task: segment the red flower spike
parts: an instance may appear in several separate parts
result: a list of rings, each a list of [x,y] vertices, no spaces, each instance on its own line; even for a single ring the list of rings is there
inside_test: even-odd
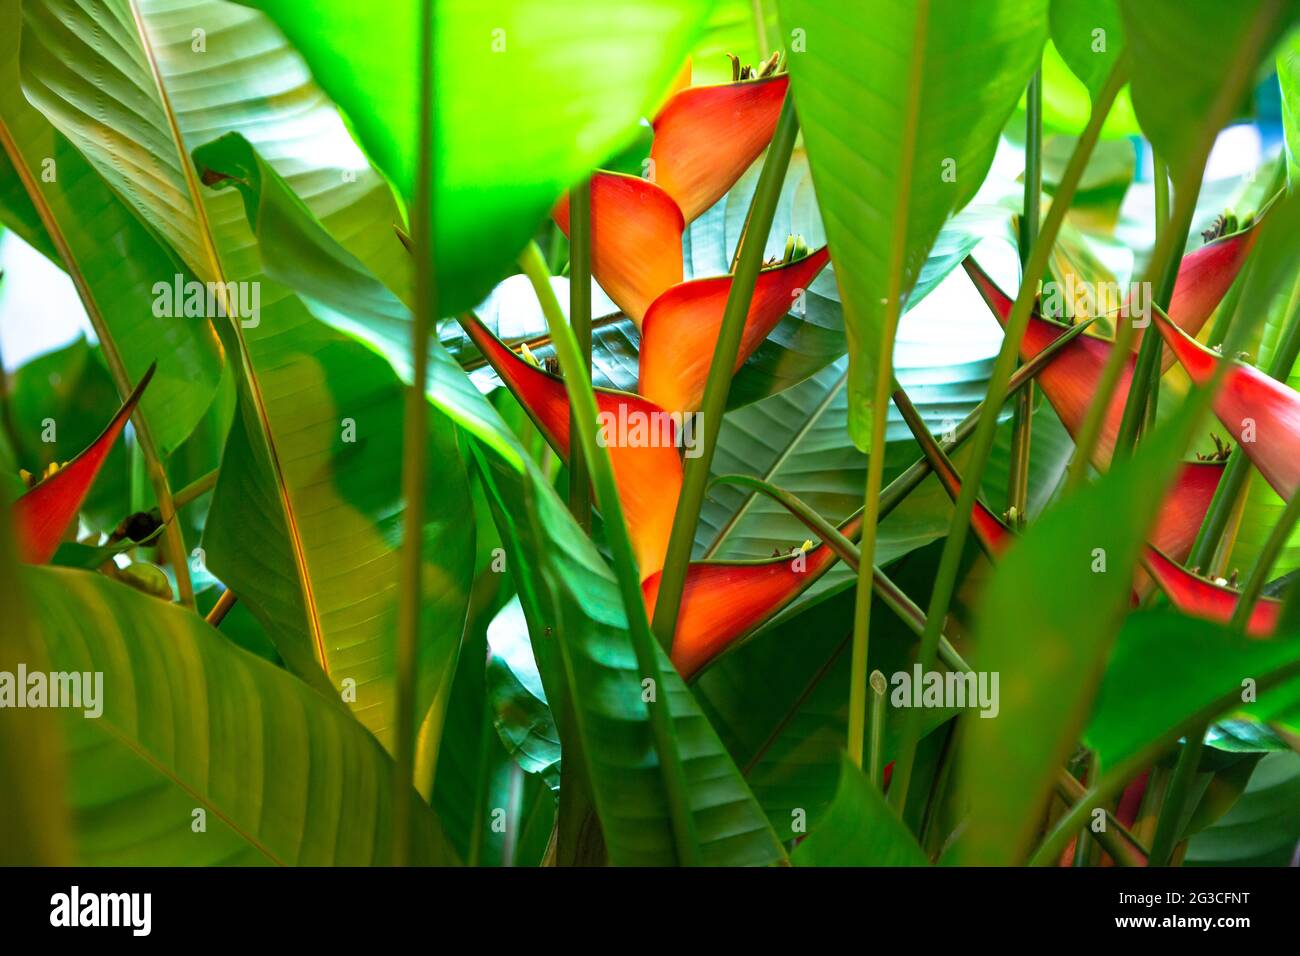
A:
[[[1189,615],[1225,623],[1230,621],[1240,598],[1240,593],[1188,571],[1157,549],[1149,547],[1144,552],[1143,561],[1148,571],[1168,597],[1172,605],[1180,611]],[[1282,601],[1261,597],[1253,607],[1247,626],[1247,633],[1254,637],[1267,637],[1275,631],[1282,607]]]
[[[596,399],[599,412],[619,431],[618,440],[607,441],[614,476],[643,581],[662,567],[682,482],[682,464],[676,445],[676,427],[664,410],[636,395],[597,388]],[[568,462],[570,445],[570,405],[563,380],[527,362],[502,343],[474,316],[462,318],[464,329],[562,459]],[[639,423],[644,423],[644,441],[631,442]]]
[[[156,366],[152,364],[133,391],[98,437],[69,463],[16,500],[13,507],[20,559],[27,563],[44,564],[53,556],[70,525],[74,522],[81,506],[111,449],[124,428],[152,377]]]
[[[1257,228],[1263,217],[1259,217],[1246,229],[1208,244],[1185,255],[1182,260],[1168,314],[1177,325],[1193,337],[1197,335],[1228,291],[1253,247],[1258,234]],[[1146,329],[1135,329],[1134,346],[1136,350]]]
[[[691,222],[723,196],[758,157],[772,137],[789,84],[788,74],[779,74],[768,78],[686,88],[672,96],[653,120],[654,136],[651,153],[654,179],[679,205],[686,222]]]
[[[591,179],[592,229],[592,274],[612,300],[640,327],[647,308],[665,290],[681,282],[683,278],[682,237],[685,221],[674,199],[657,185],[644,179],[619,173],[597,172]],[[553,209],[553,218],[565,235],[569,235],[569,208],[567,193]]]
[[[699,408],[734,276],[729,275],[688,281],[672,287],[656,299],[645,315],[640,352],[639,392],[668,411],[691,412]],[[758,276],[733,373],[738,369],[791,309],[793,301],[804,291],[830,259],[825,247],[796,261],[764,270]]]
[[[1254,368],[1233,360],[1214,400],[1214,413],[1279,496],[1289,500],[1300,486],[1300,393]],[[1167,319],[1157,314],[1156,321],[1164,339],[1194,382],[1204,384],[1211,377],[1217,364],[1225,359],[1188,336]]]

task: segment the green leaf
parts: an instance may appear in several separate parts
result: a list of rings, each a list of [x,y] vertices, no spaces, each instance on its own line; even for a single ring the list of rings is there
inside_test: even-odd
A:
[[[1137,453],[1098,480],[1051,506],[1001,560],[984,593],[976,614],[976,650],[971,663],[977,671],[999,675],[1001,708],[997,719],[972,718],[959,755],[959,781],[971,798],[970,824],[948,854],[954,862],[1004,866],[1024,859],[1059,770],[1065,763],[1084,724],[1107,652],[1127,609],[1140,547],[1155,514],[1149,503],[1160,500],[1174,473],[1186,429],[1170,426],[1149,436]]]
[[[1043,96],[1043,122],[1045,132],[1063,134],[1076,137],[1083,132],[1091,112],[1091,95],[1087,86],[1072,72],[1050,38],[1044,49],[1042,61]],[[1107,140],[1141,135],[1133,108],[1128,85],[1120,90],[1102,127],[1101,138]],[[1008,128],[1013,137],[1022,137],[1025,123],[1025,103],[1023,98]]]
[[[215,395],[222,365],[220,346],[211,325],[203,318],[156,318],[151,309],[155,284],[183,271],[169,250],[145,228],[82,155],[25,98],[19,82],[19,0],[0,0],[0,18],[11,25],[0,39],[0,153],[0,192],[15,194],[12,201],[0,201],[0,215],[11,202],[25,209],[16,231],[69,273],[105,347],[119,355],[127,380],[133,385],[156,359],[158,368],[140,407],[162,455],[170,454],[193,430]]]
[[[511,0],[487,5],[475,0],[437,0],[433,87],[439,92],[434,134],[438,147],[434,165],[436,218],[434,245],[442,312],[452,315],[472,306],[501,278],[563,192],[634,138],[640,118],[652,113],[678,71],[712,4],[703,0]],[[256,0],[303,53],[326,91],[348,113],[363,144],[408,200],[412,199],[418,151],[418,85],[422,30],[419,2],[407,0],[386,4],[380,17],[373,8],[347,0],[326,0],[306,6],[296,0]]]
[[[1083,738],[1086,744],[1097,752],[1103,766],[1112,766],[1132,757],[1148,744],[1171,734],[1189,717],[1236,690],[1244,695],[1244,682],[1251,681],[1258,686],[1258,705],[1244,704],[1242,710],[1246,716],[1269,705],[1273,697],[1288,695],[1288,687],[1265,687],[1265,681],[1281,670],[1300,671],[1300,638],[1287,636],[1264,641],[1236,634],[1226,626],[1165,611],[1138,613],[1127,620],[1118,636],[1097,695],[1095,706]]]
[[[1300,31],[1295,31],[1287,39],[1278,54],[1276,66],[1280,88],[1285,146],[1287,151],[1289,180],[1294,183],[1300,172]]]
[[[24,4],[22,63],[25,92],[203,281],[233,283],[231,318],[217,317],[224,345],[239,371],[238,398],[203,543],[202,560],[254,611],[289,667],[319,688],[348,691],[357,716],[383,741],[390,739],[395,673],[396,580],[404,507],[400,494],[402,384],[380,357],[317,322],[301,300],[263,275],[258,243],[237,192],[205,188],[189,154],[228,130],[242,130],[273,159],[273,167],[309,199],[310,210],[396,291],[409,285],[409,259],[392,227],[400,218],[390,190],[353,143],[337,112],[309,80],[303,62],[267,18],[251,10],[213,0],[115,0],[90,6],[50,0]],[[473,551],[467,480],[450,423],[436,415],[431,422],[430,515],[425,527],[424,599],[416,719],[420,719],[454,661],[465,613]]]
[[[1094,100],[1101,90],[1107,77],[1125,46],[1123,23],[1115,0],[1051,0],[1050,11],[1051,40],[1063,60],[1088,89]]]
[[[555,721],[529,641],[527,622],[517,597],[506,605],[487,628],[488,655],[486,671],[486,694],[493,713],[495,731],[508,754],[527,773],[540,775],[552,789],[559,789],[561,744]]]
[[[1210,145],[1199,140],[1205,119],[1225,88],[1234,88],[1230,76],[1253,76],[1257,60],[1268,53],[1300,10],[1295,0],[1245,0],[1229,3],[1212,0],[1118,0],[1132,56],[1132,95],[1134,108],[1143,130],[1156,152],[1169,162],[1174,179],[1184,175]],[[1235,86],[1250,86],[1238,80]]]
[[[783,0],[781,10],[784,29],[800,31],[789,55],[793,89],[843,301],[850,356],[849,382],[850,434],[861,449],[870,446],[871,412],[881,354],[892,347],[891,315],[897,317],[946,218],[973,198],[990,165],[1001,130],[1039,62],[1047,31],[1046,0],[998,0],[974,5],[960,0],[933,0],[915,5],[877,0],[846,7],[807,0]]]
[[[77,709],[59,711],[71,761],[68,793],[72,808],[78,865],[186,865],[227,864],[350,865],[383,864],[391,860],[391,766],[381,747],[336,701],[317,693],[285,672],[230,644],[192,612],[148,597],[96,574],[52,568],[28,568],[21,576],[53,671],[102,674],[101,715],[90,719]],[[415,859],[425,864],[453,862],[435,818],[412,789]],[[195,830],[201,809],[206,830]]]
[[[529,621],[533,647],[551,704],[559,712],[570,684],[579,712],[579,753],[587,759],[611,861],[630,864],[669,864],[675,859],[669,819],[647,713],[624,614],[613,575],[537,467],[495,411],[438,343],[430,344],[429,400],[471,436],[514,579]],[[233,171],[258,229],[265,268],[276,280],[303,290],[304,299],[322,320],[345,330],[384,354],[404,380],[410,381],[411,313],[352,256],[332,240],[303,206],[239,138],[227,137],[199,155],[205,166]],[[658,703],[672,708],[698,832],[709,863],[772,863],[784,855],[761,811],[686,687],[660,650],[665,685],[657,689]]]
[[[1183,862],[1188,866],[1293,866],[1300,837],[1300,756],[1291,752],[1267,755],[1259,764],[1240,800],[1219,820],[1191,840]]]
[[[801,866],[924,866],[929,863],[916,840],[887,804],[881,791],[846,756],[842,758],[839,784],[834,800],[822,821],[799,845],[792,857],[792,863]]]
[[[0,790],[0,866],[38,866],[69,865],[72,861],[71,823],[66,798],[66,773],[62,734],[56,711],[50,708],[25,708],[7,708],[0,717],[0,776],[6,783]],[[33,672],[48,671],[48,663],[23,585],[15,544],[9,502],[0,503],[0,603],[4,607],[5,625],[0,631],[0,672],[16,676],[20,664]]]

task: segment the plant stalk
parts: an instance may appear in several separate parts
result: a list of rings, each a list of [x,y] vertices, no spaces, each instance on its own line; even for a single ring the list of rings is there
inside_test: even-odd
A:
[[[423,41],[420,60],[419,158],[413,209],[412,233],[415,247],[414,308],[412,340],[412,378],[405,395],[403,447],[402,489],[405,506],[402,547],[400,553],[396,651],[395,734],[393,792],[393,864],[403,866],[411,864],[413,836],[412,808],[417,730],[415,722],[416,675],[418,671],[429,415],[426,391],[429,340],[438,310],[433,241],[435,192],[433,186],[434,131],[432,122],[433,98],[433,59],[435,51],[433,0],[421,0],[421,20]]]
[[[579,352],[585,359],[584,370],[586,381],[591,382],[592,319],[591,311],[591,179],[585,179],[570,191],[570,317]],[[568,506],[580,527],[590,535],[592,518],[590,479],[580,443],[571,443],[568,477]],[[570,432],[577,431],[577,424],[571,411]]]
[[[1025,178],[1023,207],[1019,225],[1019,252],[1022,271],[1028,263],[1030,249],[1038,235],[1040,219],[1042,180],[1042,75],[1040,67],[1032,78],[1027,89],[1026,106]],[[1018,394],[1014,409],[1009,470],[1007,512],[1014,529],[1023,529],[1026,520],[1035,386],[1031,383]]]

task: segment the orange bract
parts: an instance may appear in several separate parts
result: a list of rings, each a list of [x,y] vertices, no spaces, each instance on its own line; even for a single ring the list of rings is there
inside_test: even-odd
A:
[[[598,171],[591,179],[591,266],[593,275],[607,294],[639,327],[648,307],[660,294],[683,280],[682,237],[685,223],[680,209],[669,195],[653,183],[633,176]],[[554,208],[553,217],[565,235],[569,236],[569,209],[567,194]]]
[[[676,285],[655,300],[645,316],[640,354],[639,389],[650,400],[671,411],[692,412],[699,408],[734,277],[729,275],[696,280]],[[735,373],[790,309],[796,298],[806,289],[830,258],[825,247],[802,259],[761,272],[756,283],[733,373]]]
[[[596,388],[597,408],[610,429],[605,433],[620,500],[643,580],[662,567],[682,482],[682,464],[676,447],[677,433],[670,417],[661,409],[637,395]],[[570,405],[563,380],[527,362],[503,344],[476,317],[461,318],[465,330],[563,460],[568,461],[570,446]]]
[[[767,78],[683,89],[671,97],[653,121],[654,133],[651,155],[654,179],[678,204],[687,223],[692,221],[721,198],[766,147],[773,134],[789,83],[787,74]]]

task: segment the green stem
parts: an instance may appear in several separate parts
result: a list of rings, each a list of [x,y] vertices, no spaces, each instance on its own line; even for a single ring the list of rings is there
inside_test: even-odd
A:
[[[652,628],[661,645],[671,651],[691,551],[739,347],[769,233],[798,130],[793,98],[787,95],[765,160],[753,201],[751,220],[732,282],[707,380],[700,414],[703,422],[702,455],[688,459],[663,567]]]
[[[1018,294],[1007,321],[1004,339],[992,372],[982,414],[977,427],[967,471],[937,571],[919,657],[923,673],[933,668],[940,630],[952,598],[969,527],[970,515],[996,434],[997,412],[1004,400],[1037,291],[1038,281],[1045,272],[1051,249],[1090,156],[1098,140],[1104,119],[1128,76],[1128,56],[1121,53],[1096,100],[1088,122],[1067,165],[1040,234],[1034,244]],[[904,807],[921,730],[921,708],[912,708],[906,714],[889,795],[890,802],[896,809]]]
[[[1173,213],[1164,233],[1158,237],[1152,260],[1145,273],[1147,282],[1156,277],[1159,284],[1151,307],[1167,311],[1171,302],[1199,194],[1202,164],[1188,165],[1195,175],[1186,173],[1180,179],[1174,198]],[[1143,425],[1154,419],[1154,411],[1157,401],[1163,351],[1163,338],[1157,331],[1148,327],[1141,343],[1116,442],[1115,454],[1125,457],[1131,454]],[[1129,342],[1125,340],[1123,352],[1127,352]],[[1131,328],[1131,319],[1126,325]]]
[[[880,786],[887,682],[883,673],[879,670],[873,670],[869,679],[871,694],[870,738],[868,752],[868,773],[871,784]]]
[[[591,179],[585,179],[570,191],[570,317],[579,352],[584,358],[585,379],[590,383],[592,338],[591,311]],[[591,510],[590,479],[580,444],[572,444],[570,450],[568,501],[570,511],[584,531],[591,534]],[[576,431],[576,424],[571,413],[570,431]]]
[[[209,491],[215,486],[219,473],[219,469],[214,469],[206,474],[187,485],[175,493],[173,500],[174,506],[177,510],[189,504]]]
[[[1295,492],[1287,503],[1283,513],[1272,528],[1245,584],[1231,618],[1230,626],[1245,633],[1247,623],[1267,581],[1268,576],[1300,517],[1300,492]]]
[[[1040,67],[1035,73],[1028,86],[1026,100],[1025,182],[1022,214],[1019,225],[1019,251],[1022,271],[1028,263],[1029,253],[1039,231],[1042,182],[1042,75]],[[1026,520],[1034,397],[1034,389],[1032,383],[1017,395],[1013,420],[1008,488],[1008,513],[1013,527],[1022,529]]]
[[[679,864],[693,866],[702,862],[689,802],[688,790],[659,664],[658,649],[648,623],[635,555],[625,522],[608,450],[597,443],[598,409],[590,381],[584,375],[584,360],[575,336],[556,298],[540,250],[534,241],[522,253],[519,264],[532,283],[547,319],[577,428],[574,433],[584,452],[592,477],[626,615],[633,649],[642,675],[652,681],[657,694],[666,696],[647,705],[652,734],[660,763]]]
[[[1168,866],[1180,832],[1183,818],[1190,796],[1191,785],[1198,769],[1204,744],[1205,725],[1201,725],[1188,735],[1182,747],[1157,823],[1155,835],[1152,841],[1149,865],[1159,867]]]
[[[396,648],[394,772],[392,784],[394,865],[405,866],[411,864],[413,843],[412,800],[417,732],[415,710],[422,594],[422,575],[429,416],[426,386],[428,367],[428,344],[439,306],[434,273],[432,159],[435,146],[432,119],[434,34],[436,27],[432,0],[421,0],[422,42],[420,62],[419,153],[412,226],[415,253],[414,318],[411,344],[413,374],[404,400],[402,490],[405,507],[402,544],[399,558]]]

